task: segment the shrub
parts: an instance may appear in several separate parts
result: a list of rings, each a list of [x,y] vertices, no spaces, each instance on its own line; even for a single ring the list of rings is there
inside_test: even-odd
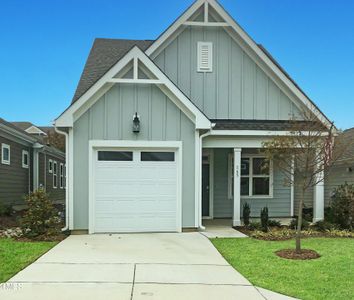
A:
[[[0,216],[11,216],[12,212],[12,206],[10,205],[8,205],[0,203]]]
[[[24,214],[21,221],[21,224],[23,232],[26,237],[33,238],[40,236],[54,236],[60,234],[60,226],[61,224],[59,216],[58,218],[58,213],[49,199],[48,195],[43,188],[40,188],[34,192],[29,194],[26,198],[26,203],[28,207],[27,211]]]
[[[263,232],[267,232],[268,230],[268,224],[269,220],[268,209],[269,208],[265,207],[261,210],[260,218],[261,216],[261,227]]]
[[[276,227],[280,228],[281,226],[281,225],[280,221],[276,220],[268,220],[268,226],[271,227]]]
[[[303,219],[302,220],[302,224],[301,229],[303,230],[307,230],[309,228],[310,224],[307,220]],[[293,218],[295,219],[292,219],[289,225],[290,228],[292,229],[296,229],[297,227],[297,220],[298,222],[297,218]]]
[[[334,190],[334,192],[331,203],[331,207],[333,215],[333,221],[337,224],[344,229],[348,229],[352,230],[354,226],[354,185],[345,183],[346,184],[341,185]]]
[[[248,202],[244,203],[243,208],[243,221],[245,226],[248,226],[250,223],[250,207],[248,203],[246,203]]]
[[[261,229],[261,225],[260,222],[254,221],[253,221],[249,223],[248,228],[248,229],[252,231],[256,230],[260,230]]]
[[[336,225],[326,221],[320,221],[316,222],[313,226],[316,230],[323,232],[330,230],[334,230],[339,228],[336,228]]]

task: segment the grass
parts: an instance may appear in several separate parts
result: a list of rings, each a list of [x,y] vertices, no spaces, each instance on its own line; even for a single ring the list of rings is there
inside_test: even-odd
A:
[[[12,239],[0,238],[0,283],[6,281],[27,266],[34,261],[39,257],[50,249],[58,243],[56,242],[28,242],[16,241]]]
[[[319,259],[304,261],[289,260],[278,257],[273,253],[277,250],[288,248],[294,248],[294,241],[265,241],[248,238],[242,239],[235,239],[220,238],[211,240],[214,245],[230,264],[255,285],[264,288],[287,295],[303,299],[309,299],[313,300],[320,299],[354,299],[354,239],[336,238],[310,238],[302,240],[303,248],[316,250],[321,256]]]

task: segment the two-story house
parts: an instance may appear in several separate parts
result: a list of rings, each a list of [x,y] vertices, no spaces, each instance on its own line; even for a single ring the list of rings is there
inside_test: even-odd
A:
[[[246,201],[250,204],[252,216],[259,216],[260,209],[267,206],[271,217],[290,217],[294,215],[297,191],[291,186],[284,186],[282,173],[273,167],[263,168],[266,159],[259,152],[263,142],[276,134],[289,134],[289,118],[296,116],[301,119],[301,111],[312,111],[326,127],[330,125],[329,120],[291,79],[262,46],[258,45],[215,0],[197,0],[155,40],[96,39],[90,53],[71,104],[56,120],[55,126],[66,135],[68,176],[67,203],[69,228],[73,230],[87,230],[91,233],[100,232],[147,232],[180,231],[186,228],[203,228],[203,218],[230,218],[230,225],[241,225],[242,204]],[[324,187],[321,182],[314,189],[312,200],[314,204],[314,220],[322,220],[324,208]]]

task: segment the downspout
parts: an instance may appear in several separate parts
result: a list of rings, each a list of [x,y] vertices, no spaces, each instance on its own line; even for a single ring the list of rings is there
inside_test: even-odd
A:
[[[57,133],[65,136],[65,162],[66,166],[65,171],[65,181],[66,179],[65,188],[66,186],[65,193],[65,225],[62,229],[62,231],[66,231],[69,230],[69,192],[68,177],[69,161],[68,154],[69,156],[68,146],[69,136],[67,132],[59,130],[54,123],[54,128]]]
[[[209,129],[206,133],[202,134],[199,138],[199,153],[198,157],[199,163],[198,173],[199,185],[198,202],[199,204],[199,229],[201,230],[205,230],[205,228],[202,224],[202,150],[203,146],[202,148],[203,137],[204,138],[211,135],[212,132],[211,132],[214,127],[215,127],[215,123],[212,123],[211,125],[211,129]]]

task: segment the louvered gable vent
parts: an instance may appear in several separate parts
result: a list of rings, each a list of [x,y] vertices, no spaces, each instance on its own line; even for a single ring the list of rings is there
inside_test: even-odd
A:
[[[212,72],[212,43],[210,42],[198,42],[198,72]]]

